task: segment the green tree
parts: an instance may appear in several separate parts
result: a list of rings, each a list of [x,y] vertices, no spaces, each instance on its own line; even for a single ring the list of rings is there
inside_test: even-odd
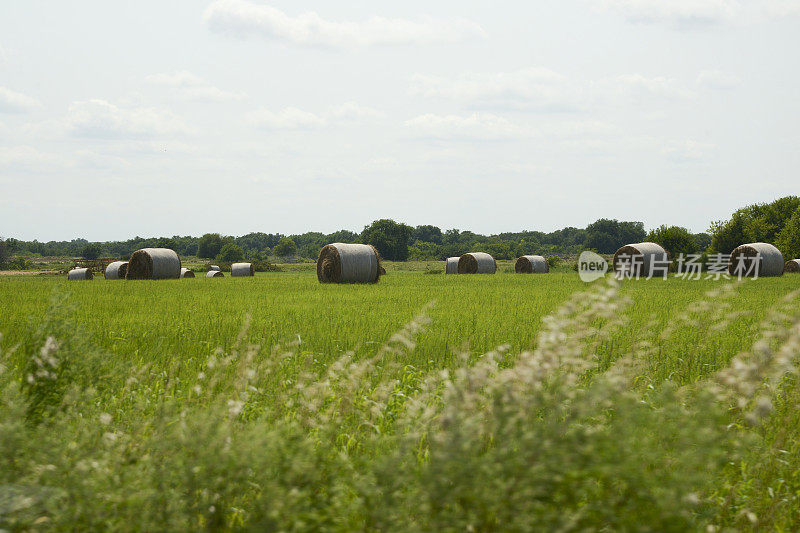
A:
[[[800,198],[796,196],[787,196],[776,200],[770,203],[753,204],[735,211],[729,220],[713,222],[709,231],[712,236],[710,251],[729,254],[735,247],[748,242],[760,241],[774,243],[781,239],[784,243],[789,236],[783,233],[793,217],[795,212],[800,208]]]
[[[426,242],[418,240],[409,248],[409,259],[414,260],[433,260],[441,258],[441,250],[439,246],[431,242]]]
[[[794,211],[792,216],[787,222],[779,234],[776,240],[776,245],[782,252],[785,260],[800,258],[800,207]]]
[[[0,239],[0,268],[5,268],[8,261],[9,256],[9,252],[8,247],[5,240]]]
[[[96,259],[100,256],[102,251],[99,245],[92,243],[83,247],[80,254],[83,258],[91,260]]]
[[[681,254],[687,255],[697,253],[697,244],[688,229],[681,227],[663,225],[651,231],[647,236],[647,240],[659,244],[669,253],[671,258],[675,259]]]
[[[157,240],[155,247],[160,248],[165,248],[177,251],[178,247],[177,243],[175,239],[163,237]]]
[[[293,256],[297,254],[298,249],[294,241],[290,238],[284,236],[273,249],[272,251],[274,255],[280,257],[284,257]]]
[[[223,238],[219,233],[209,233],[203,235],[198,242],[198,247],[197,254],[199,258],[211,259],[218,256],[226,242],[230,242],[231,238]]]
[[[420,225],[413,229],[412,240],[413,242],[420,241],[428,243],[442,244],[443,235],[440,228],[432,225]]]
[[[608,254],[613,253],[619,248],[627,244],[636,243],[643,241],[646,235],[643,222],[620,222],[614,219],[600,219],[587,226],[586,232],[587,236],[586,243],[587,247],[597,250],[600,253]]]
[[[216,258],[219,262],[229,263],[238,262],[244,260],[244,252],[241,247],[232,242],[224,244]]]
[[[395,261],[404,261],[408,258],[409,252],[409,246],[408,242],[412,234],[413,230],[410,226],[396,222],[390,219],[382,219],[373,222],[362,231],[361,238],[362,242],[373,245],[384,259]]]
[[[706,252],[711,244],[711,235],[707,233],[703,232],[701,233],[693,234],[693,238],[695,242],[698,252]]]

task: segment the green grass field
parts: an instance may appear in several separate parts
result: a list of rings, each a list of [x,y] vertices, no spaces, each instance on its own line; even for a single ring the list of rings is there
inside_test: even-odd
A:
[[[372,530],[623,529],[681,530],[714,527],[795,529],[800,521],[800,452],[795,378],[787,363],[797,356],[800,276],[744,281],[638,280],[612,286],[583,284],[572,271],[541,275],[448,276],[392,269],[375,285],[321,285],[310,271],[259,274],[254,278],[69,282],[63,277],[0,277],[2,352],[0,442],[0,527],[15,529],[193,529]]]

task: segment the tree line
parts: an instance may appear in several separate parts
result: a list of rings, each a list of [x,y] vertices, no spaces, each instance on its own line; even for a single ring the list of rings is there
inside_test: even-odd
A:
[[[527,254],[571,256],[590,249],[602,254],[612,254],[622,245],[648,240],[662,244],[672,255],[696,253],[729,253],[740,244],[759,241],[774,243],[788,259],[800,256],[800,197],[789,196],[764,204],[754,204],[735,211],[729,220],[712,222],[709,232],[694,233],[680,226],[661,226],[647,232],[642,222],[601,218],[584,228],[569,227],[551,232],[526,231],[484,235],[456,229],[443,230],[433,225],[412,226],[389,219],[375,220],[359,233],[344,229],[330,234],[311,232],[294,235],[256,232],[236,237],[211,232],[200,237],[182,236],[148,238],[136,237],[124,241],[90,242],[84,239],[43,242],[12,239],[0,240],[0,266],[11,256],[82,257],[89,259],[100,257],[128,258],[136,249],[151,247],[171,248],[181,255],[230,262],[245,260],[265,260],[270,257],[315,259],[321,247],[331,242],[364,243],[374,245],[384,259],[397,261],[412,260],[441,260],[470,251],[484,251],[499,259],[512,259]]]

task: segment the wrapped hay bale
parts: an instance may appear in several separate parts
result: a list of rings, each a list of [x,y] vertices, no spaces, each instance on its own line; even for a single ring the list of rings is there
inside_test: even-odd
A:
[[[668,259],[668,255],[665,249],[661,246],[652,242],[644,242],[640,243],[626,245],[618,249],[613,258],[612,265],[613,270],[617,272],[624,268],[633,268],[632,274],[639,276],[647,276],[650,272],[651,266],[657,262],[661,262],[665,263]],[[626,257],[625,261],[621,260]]]
[[[800,273],[800,259],[792,259],[794,260],[787,261],[785,265],[784,271],[787,273]]]
[[[515,264],[515,273],[549,273],[549,265],[546,259],[540,255],[525,255],[518,258]]]
[[[233,263],[231,266],[231,277],[250,277],[254,276],[255,272],[254,267],[252,263]]]
[[[754,276],[756,272],[759,277],[781,276],[783,274],[785,265],[782,253],[774,246],[770,244],[761,242],[742,245],[734,249],[730,256],[728,270],[729,274],[736,276],[741,272],[742,275]],[[754,265],[756,257],[760,257],[760,264]]]
[[[450,257],[446,259],[445,274],[458,274],[458,265],[460,257]]]
[[[457,270],[457,274],[494,274],[496,271],[496,261],[490,254],[481,252],[474,252],[461,255],[458,261]]]
[[[68,280],[72,281],[83,280],[93,280],[93,274],[91,269],[87,268],[74,268],[68,272]]]
[[[181,265],[181,261],[177,253],[171,249],[161,248],[146,248],[138,250],[132,254],[128,266],[126,277],[127,280],[144,279],[177,279],[180,277]]]
[[[180,278],[195,278],[195,273],[187,268],[181,268],[180,274]]]
[[[209,278],[220,277],[220,278],[224,277],[224,273],[218,270],[216,271],[212,270],[207,272],[205,277]]]
[[[104,272],[104,276],[106,280],[121,279],[125,279],[127,271],[128,263],[127,261],[116,261],[109,264],[106,268]]]
[[[378,281],[381,274],[381,268],[379,255],[373,245],[333,243],[325,246],[320,251],[316,265],[318,278],[321,283],[374,283]]]
[[[210,271],[221,271],[220,267],[216,265],[210,265],[209,270]]]

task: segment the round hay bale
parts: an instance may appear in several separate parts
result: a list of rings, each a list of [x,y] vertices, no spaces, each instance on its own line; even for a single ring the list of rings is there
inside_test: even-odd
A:
[[[496,261],[490,254],[481,252],[474,252],[461,255],[458,261],[457,270],[457,274],[494,274],[496,271]]]
[[[757,242],[742,245],[734,249],[730,256],[728,270],[729,274],[733,275],[737,275],[737,268],[744,268],[742,274],[753,275],[755,270],[755,258],[760,255],[760,263],[757,268],[759,278],[760,277],[782,276],[785,266],[783,255],[776,247],[769,243]]]
[[[460,257],[450,257],[446,259],[445,274],[458,274],[458,265]]]
[[[104,277],[108,280],[121,279],[125,279],[127,271],[128,263],[127,261],[116,261],[109,264],[106,268],[104,272]]]
[[[209,270],[210,271],[221,271],[220,267],[216,265],[210,265]]]
[[[379,269],[379,275],[381,276],[386,275],[387,272],[383,266],[379,266],[378,271]]]
[[[220,278],[224,277],[224,276],[223,272],[217,270],[217,271],[212,270],[207,272],[205,277],[208,278],[220,277]]]
[[[525,255],[518,258],[515,264],[515,273],[549,273],[549,265],[546,259],[540,255]]]
[[[176,279],[180,278],[181,261],[177,253],[171,249],[161,248],[146,248],[135,251],[132,255],[129,262],[126,277],[127,280],[144,279]]]
[[[636,259],[636,265],[634,275],[648,275],[651,267],[654,261],[665,261],[669,258],[666,250],[658,244],[651,242],[643,242],[639,243],[626,245],[618,249],[613,258],[612,263],[612,267],[615,272],[627,264],[630,266],[633,257],[641,256],[642,260]],[[628,260],[626,263],[618,260],[622,256],[627,256]]]
[[[784,272],[789,273],[800,273],[800,259],[794,259],[786,262]]]
[[[68,272],[68,280],[72,281],[85,280],[93,280],[93,274],[91,269],[87,268],[74,268]]]
[[[252,263],[233,263],[231,266],[231,277],[250,277],[254,276],[255,272],[254,267]]]
[[[195,278],[195,273],[187,268],[181,268],[180,274],[180,278]]]
[[[316,267],[318,279],[321,283],[374,283],[379,280],[381,273],[380,257],[376,249],[372,245],[358,244],[333,243],[323,247],[319,254]]]

